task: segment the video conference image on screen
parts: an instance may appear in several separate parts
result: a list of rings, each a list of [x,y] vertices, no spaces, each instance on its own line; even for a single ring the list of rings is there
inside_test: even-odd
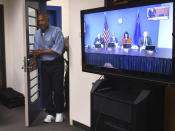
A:
[[[84,44],[85,60],[86,64],[110,68],[124,69],[134,71],[155,73],[162,74],[168,74],[172,73],[172,60],[173,38],[172,34],[173,32],[173,4],[171,1],[170,3],[156,4],[152,5],[129,8],[100,12],[93,13],[89,13],[84,15]]]

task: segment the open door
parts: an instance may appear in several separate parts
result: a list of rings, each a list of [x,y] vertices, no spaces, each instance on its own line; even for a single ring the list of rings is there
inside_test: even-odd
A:
[[[26,1],[25,5],[26,11],[26,50],[26,56],[24,59],[24,68],[26,79],[26,84],[27,86],[25,92],[25,124],[27,127],[30,126],[33,121],[34,121],[41,111],[40,100],[40,85],[39,83],[40,79],[39,75],[39,71],[38,69],[31,71],[30,72],[30,67],[29,65],[32,59],[33,58],[29,55],[29,51],[33,49],[34,41],[34,35],[37,30],[37,15],[39,7],[39,3],[34,1]]]

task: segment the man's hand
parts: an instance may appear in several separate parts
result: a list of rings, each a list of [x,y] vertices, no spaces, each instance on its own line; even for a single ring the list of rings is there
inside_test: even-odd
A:
[[[30,72],[36,69],[37,65],[37,55],[33,55],[32,61],[31,62],[29,66],[30,66],[29,70]]]
[[[33,60],[29,66],[30,66],[29,72],[30,70],[30,72],[36,69],[37,62],[35,61],[37,60]]]
[[[33,57],[29,66],[30,66],[29,70],[30,72],[36,69],[37,61],[37,57],[40,53],[40,50],[30,50],[29,54],[33,55]]]

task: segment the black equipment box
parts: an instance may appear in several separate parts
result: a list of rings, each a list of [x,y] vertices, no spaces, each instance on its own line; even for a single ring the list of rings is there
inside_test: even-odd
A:
[[[102,48],[101,44],[95,44],[95,48]]]
[[[131,44],[125,44],[124,43],[123,48],[131,48]]]
[[[110,48],[115,47],[115,43],[108,43],[108,47],[112,47]]]
[[[154,51],[155,50],[155,46],[146,46],[146,50],[149,50]]]
[[[127,84],[130,83],[125,80],[120,81],[114,80],[97,80],[94,84],[91,93],[91,131],[163,131],[164,98],[164,88],[160,87],[156,87],[146,88],[147,84],[144,88],[144,84],[140,84],[133,82],[133,84]]]
[[[20,93],[16,91],[11,88],[1,88],[0,91],[0,101],[1,101],[3,105],[7,106],[8,108],[12,108],[22,106],[24,105],[24,98],[23,94]]]

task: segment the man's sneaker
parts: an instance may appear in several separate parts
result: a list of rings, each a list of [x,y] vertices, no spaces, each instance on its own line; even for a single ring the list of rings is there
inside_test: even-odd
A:
[[[63,114],[61,113],[56,113],[56,117],[55,122],[59,122],[57,123],[62,122],[63,122]]]
[[[51,115],[47,115],[45,119],[44,118],[44,122],[49,123],[50,123],[55,120],[55,117]]]

